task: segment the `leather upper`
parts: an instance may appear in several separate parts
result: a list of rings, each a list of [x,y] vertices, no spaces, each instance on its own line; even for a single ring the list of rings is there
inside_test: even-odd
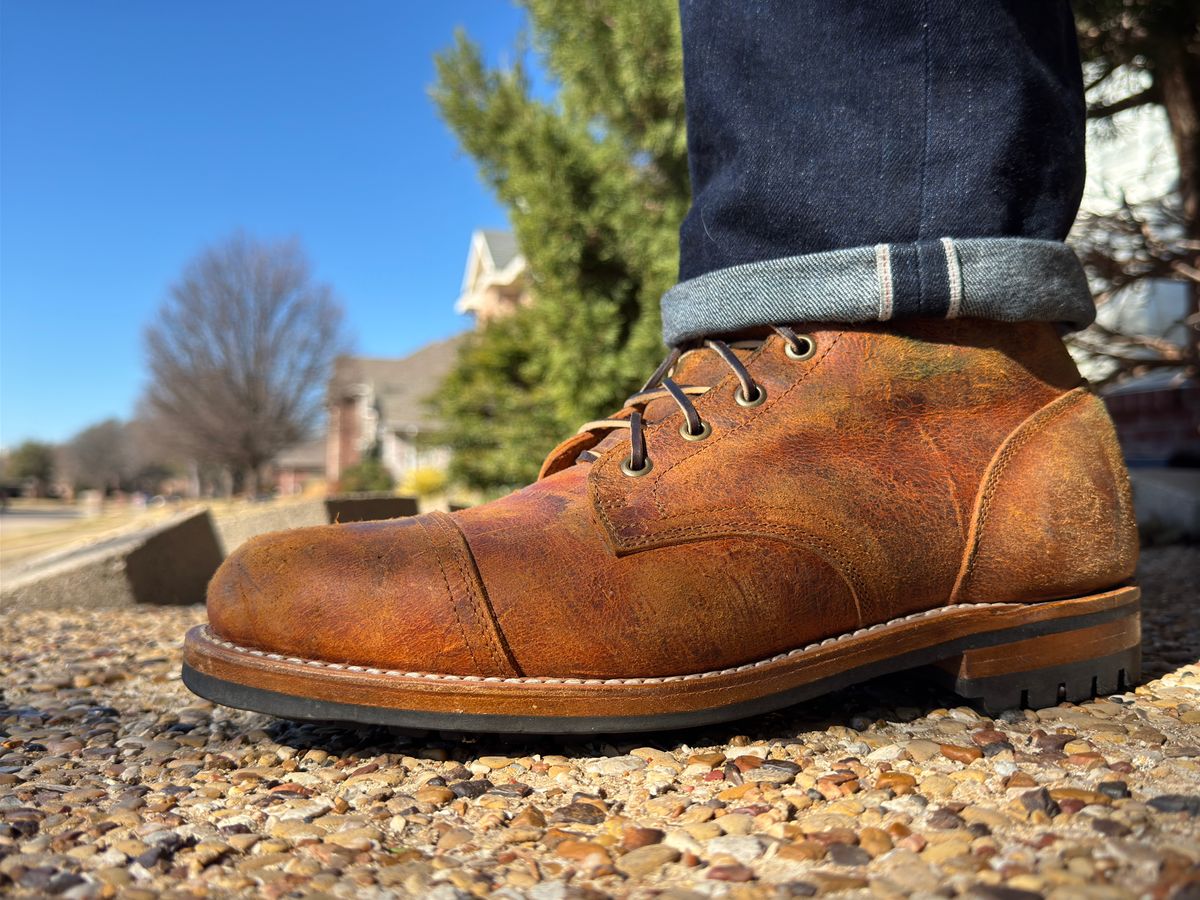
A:
[[[713,386],[693,402],[713,433],[699,442],[680,437],[681,417],[669,401],[657,400],[645,409],[650,472],[634,479],[620,469],[629,452],[628,432],[588,433],[568,440],[549,456],[542,480],[507,497],[453,514],[286,532],[253,540],[229,558],[210,586],[209,609],[213,630],[233,642],[289,655],[392,669],[490,676],[626,677],[688,674],[751,662],[842,633],[952,602],[1037,601],[1107,587],[1130,577],[1137,556],[1127,484],[1100,401],[1081,389],[1078,373],[1052,328],[967,321],[811,329],[817,352],[808,360],[791,360],[778,336],[739,354],[767,399],[749,408],[733,401],[738,380],[704,351],[691,352],[676,365],[677,380]],[[594,462],[573,462],[585,448],[597,456]],[[1058,403],[1062,416],[1038,412]]]

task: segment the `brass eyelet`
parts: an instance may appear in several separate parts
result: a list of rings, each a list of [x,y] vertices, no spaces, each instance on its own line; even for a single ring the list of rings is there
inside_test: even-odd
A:
[[[798,350],[794,348],[791,343],[786,343],[784,351],[786,356],[792,360],[801,361],[807,360],[813,357],[816,351],[816,346],[815,341],[810,335],[797,335],[797,340],[801,348]]]
[[[710,423],[706,422],[701,422],[701,431],[693,433],[689,430],[686,420],[681,426],[679,430],[680,435],[687,441],[701,441],[711,435],[712,431]]]
[[[736,402],[741,406],[749,408],[761,405],[766,399],[766,388],[759,383],[756,387],[757,391],[754,397],[747,399],[744,395],[740,386],[736,389],[734,397]]]
[[[628,458],[622,461],[620,468],[623,474],[629,477],[640,477],[650,472],[653,468],[653,464],[651,458],[647,457],[642,468],[638,469],[632,468],[630,464],[632,460]]]

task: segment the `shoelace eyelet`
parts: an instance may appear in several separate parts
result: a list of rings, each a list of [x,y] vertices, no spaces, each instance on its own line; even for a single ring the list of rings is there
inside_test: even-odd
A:
[[[627,477],[639,477],[651,471],[652,465],[648,454],[643,416],[646,405],[654,401],[669,398],[675,402],[686,420],[679,433],[688,441],[700,441],[712,434],[712,428],[702,420],[689,395],[703,395],[711,389],[711,385],[680,385],[673,380],[676,365],[686,352],[701,348],[699,340],[690,349],[674,347],[641,389],[627,399],[621,413],[614,416],[585,423],[577,433],[603,433],[620,428],[628,428],[630,433],[630,456],[621,462],[620,468]],[[728,344],[716,339],[703,339],[703,348],[713,351],[726,363],[740,383],[734,394],[735,402],[744,407],[756,407],[764,403],[767,397],[767,390],[756,382],[734,350],[757,351],[765,345],[763,341],[738,341]],[[772,329],[784,342],[790,358],[803,360],[815,354],[815,340],[808,335],[798,335],[789,327],[777,325]],[[594,461],[595,455],[585,451],[576,458],[581,461]],[[635,469],[632,464],[635,458],[642,459],[645,464]],[[691,431],[690,423],[698,423],[698,431]],[[754,392],[749,396],[742,392],[748,388]],[[593,447],[600,437],[593,435]]]
[[[797,342],[801,349],[796,350],[791,343],[786,343],[784,350],[786,356],[792,360],[801,361],[807,360],[813,357],[816,351],[816,344],[814,339],[808,335],[797,335]]]
[[[751,398],[746,398],[740,386],[735,390],[734,398],[738,405],[749,408],[761,405],[766,399],[766,389],[760,384],[756,386],[756,394]]]
[[[651,458],[647,457],[642,468],[636,469],[631,467],[632,458],[627,458],[622,461],[620,468],[623,474],[629,477],[640,477],[650,472],[653,468],[653,464]]]

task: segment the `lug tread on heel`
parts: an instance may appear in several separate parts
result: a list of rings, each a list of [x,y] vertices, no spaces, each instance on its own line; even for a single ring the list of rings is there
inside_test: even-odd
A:
[[[1062,702],[1078,702],[1127,690],[1138,683],[1141,673],[1141,642],[1140,613],[1135,608],[1132,615],[1079,630],[1035,637],[1012,643],[970,650],[938,663],[934,670],[941,673],[940,680],[959,695],[980,705],[991,714],[1014,708],[1046,708]]]

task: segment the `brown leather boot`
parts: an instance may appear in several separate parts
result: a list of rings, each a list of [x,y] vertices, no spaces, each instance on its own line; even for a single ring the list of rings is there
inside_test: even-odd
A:
[[[209,588],[209,624],[188,634],[183,678],[195,692],[221,703],[286,716],[469,730],[559,732],[626,731],[688,726],[764,712],[878,675],[934,665],[964,697],[981,699],[988,707],[1043,706],[1121,689],[1139,676],[1139,591],[1131,585],[1138,547],[1127,478],[1109,418],[1049,325],[938,321],[856,327],[778,328],[733,344],[714,341],[676,355],[615,418],[588,424],[551,454],[537,483],[497,501],[450,515],[304,529],[256,538],[226,560]]]

